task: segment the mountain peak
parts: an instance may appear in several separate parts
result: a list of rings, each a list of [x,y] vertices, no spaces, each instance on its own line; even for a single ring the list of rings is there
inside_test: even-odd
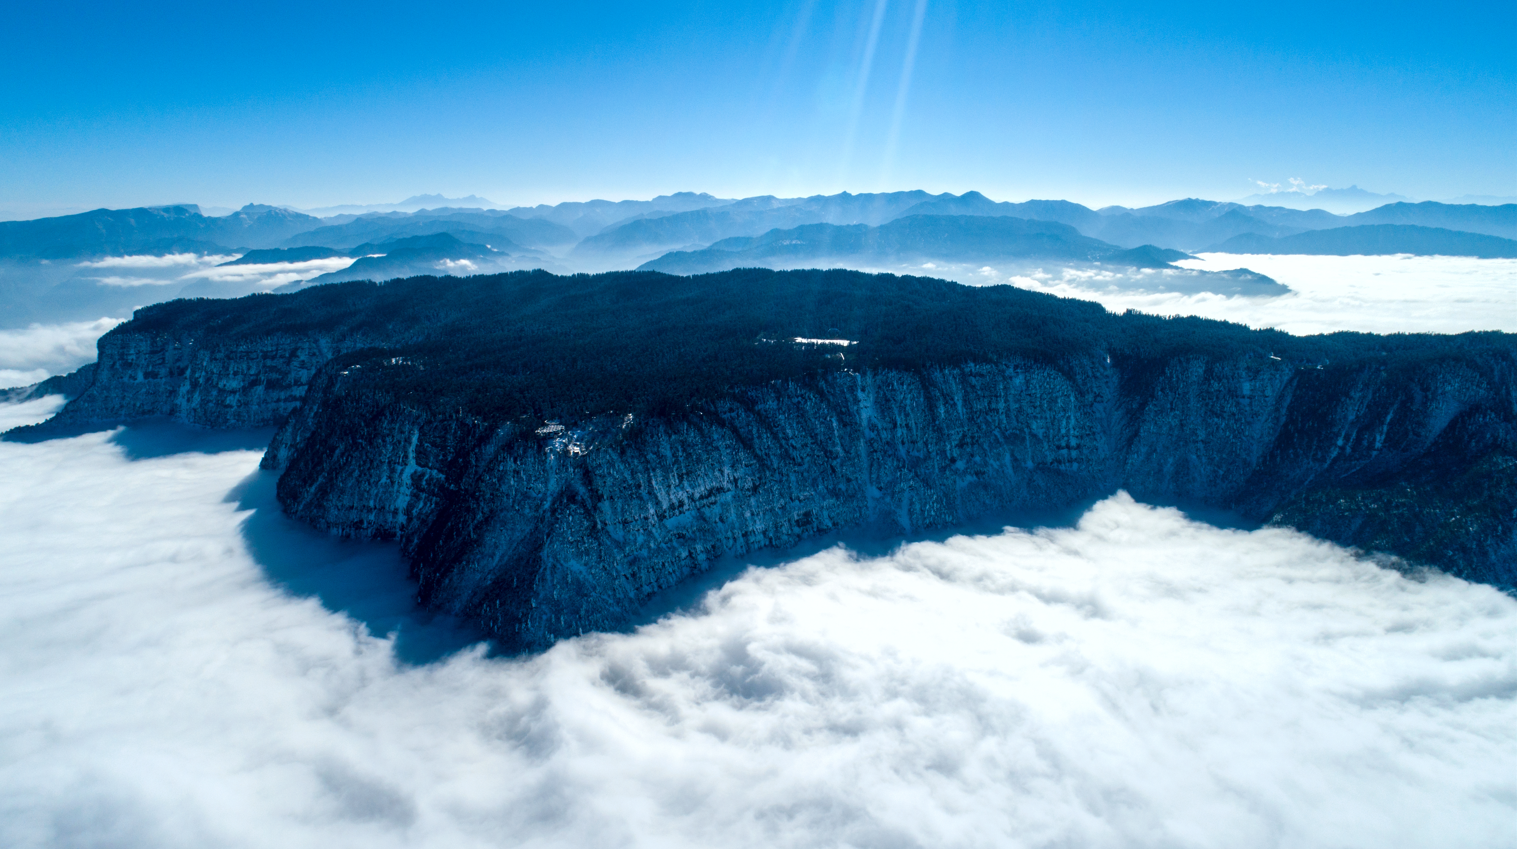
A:
[[[421,206],[425,207],[446,206],[453,207],[457,206],[489,208],[500,206],[493,201],[474,195],[458,198],[449,198],[439,194],[425,194],[412,196],[394,205],[396,207]]]

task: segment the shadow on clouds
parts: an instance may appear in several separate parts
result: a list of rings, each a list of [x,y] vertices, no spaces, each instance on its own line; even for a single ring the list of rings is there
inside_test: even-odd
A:
[[[417,606],[415,584],[395,543],[349,541],[318,531],[285,516],[275,497],[278,473],[257,469],[230,491],[225,499],[250,512],[240,528],[248,552],[270,581],[296,596],[316,598],[327,610],[343,613],[365,625],[375,636],[393,636],[397,659],[412,665],[435,662],[487,639],[486,635],[455,617],[431,613]]]

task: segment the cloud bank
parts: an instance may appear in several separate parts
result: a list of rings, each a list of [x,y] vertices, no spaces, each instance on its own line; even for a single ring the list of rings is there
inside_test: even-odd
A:
[[[96,359],[96,339],[121,322],[116,319],[103,318],[93,321],[48,325],[34,324],[24,329],[0,330],[0,388],[25,385],[37,382],[53,374],[66,373]]]
[[[222,255],[187,253],[188,252],[163,255],[131,255],[108,257],[98,260],[77,263],[77,267],[86,268],[173,269],[183,267],[197,268],[216,265],[233,259],[239,254]]]
[[[1517,331],[1517,310],[1511,294],[1517,279],[1517,260],[1430,256],[1328,256],[1207,254],[1176,264],[1189,269],[1220,271],[1243,267],[1260,272],[1293,289],[1291,294],[1268,298],[1229,297],[1213,294],[1151,293],[1131,290],[1124,276],[1108,272],[1052,267],[1042,270],[976,268],[957,275],[943,270],[924,272],[975,284],[1005,283],[1058,295],[1097,301],[1116,313],[1130,308],[1159,315],[1193,315],[1232,321],[1255,327],[1272,327],[1299,335],[1349,330],[1379,333],[1410,332],[1458,333],[1473,330]]]
[[[1224,531],[1117,496],[1094,507],[1075,528],[948,538],[866,558],[840,548],[741,575],[691,609],[628,634],[583,636],[533,658],[493,659],[474,649],[422,667],[397,661],[393,639],[269,582],[266,570],[294,554],[248,530],[285,521],[270,502],[249,496],[259,453],[240,449],[156,456],[126,431],[0,449],[0,830],[0,843],[16,846],[928,846],[1496,846],[1508,843],[1517,805],[1517,600],[1441,575],[1407,577],[1291,531]],[[49,400],[0,408],[12,424],[49,413]]]

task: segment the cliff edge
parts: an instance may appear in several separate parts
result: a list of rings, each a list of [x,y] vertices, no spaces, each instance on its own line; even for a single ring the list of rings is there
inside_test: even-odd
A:
[[[839,528],[871,526],[893,534],[946,526],[1000,511],[1078,506],[1123,488],[1142,501],[1225,509],[1510,588],[1517,576],[1517,338],[1504,334],[1297,337],[1213,321],[1109,314],[1097,305],[1001,287],[971,288],[936,280],[845,272],[774,272],[750,269],[688,278],[641,272],[559,277],[541,272],[321,286],[295,295],[170,303],[145,309],[103,338],[91,384],[32,436],[66,425],[159,414],[210,427],[280,424],[263,464],[280,471],[278,499],[293,517],[346,536],[400,540],[428,605],[475,618],[512,648],[539,648],[562,636],[623,625],[646,598],[725,555],[790,544]]]

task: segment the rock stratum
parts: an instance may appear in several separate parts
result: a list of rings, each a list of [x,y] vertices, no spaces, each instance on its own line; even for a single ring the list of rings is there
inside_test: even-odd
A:
[[[537,649],[567,635],[626,626],[647,598],[729,554],[786,546],[844,527],[904,534],[1016,511],[1077,507],[1123,489],[1142,501],[1226,510],[1253,522],[1287,524],[1334,541],[1511,588],[1517,567],[1517,338],[1507,334],[1293,336],[1207,320],[1107,313],[1098,305],[1002,287],[970,288],[937,280],[842,272],[745,270],[689,277],[637,272],[560,277],[542,272],[321,286],[295,294],[148,306],[100,340],[98,364],[74,383],[85,387],[54,419],[8,438],[42,438],[65,427],[158,415],[209,428],[279,426],[262,464],[280,471],[278,498],[290,516],[346,537],[399,540],[427,606],[474,618],[511,649]]]

